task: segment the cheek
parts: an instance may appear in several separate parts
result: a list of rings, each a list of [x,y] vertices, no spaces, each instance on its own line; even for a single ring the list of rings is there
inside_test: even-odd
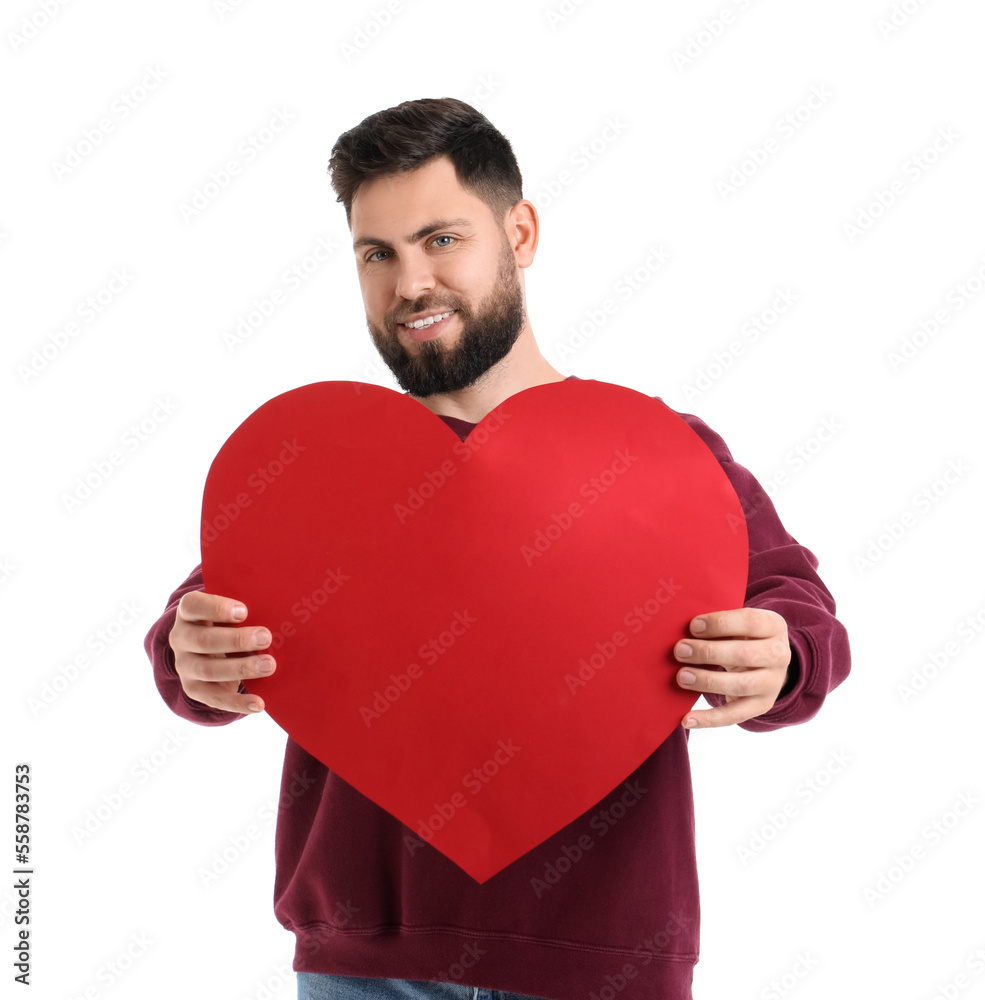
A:
[[[365,309],[370,317],[382,322],[388,303],[385,289],[381,286],[380,282],[367,279],[360,277],[360,287]]]
[[[463,256],[454,261],[449,261],[435,274],[439,282],[450,293],[472,302],[482,300],[487,294],[496,274],[495,262],[487,263],[478,261],[473,257]]]

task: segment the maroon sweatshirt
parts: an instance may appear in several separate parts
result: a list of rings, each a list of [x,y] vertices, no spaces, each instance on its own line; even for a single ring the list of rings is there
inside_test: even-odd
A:
[[[699,900],[688,732],[679,725],[634,773],[586,813],[482,884],[287,738],[275,839],[274,915],[296,936],[295,971],[355,976],[451,982],[557,1000],[619,996],[621,1000],[688,999],[699,948]],[[716,455],[740,499],[747,520],[750,558],[745,606],[773,609],[787,621],[792,654],[787,684],[770,711],[738,725],[753,733],[806,722],[851,669],[847,633],[835,617],[835,602],[816,572],[817,558],[784,529],[766,492],[746,469],[734,462],[723,440],[696,416],[679,414]],[[187,697],[180,684],[168,638],[182,594],[204,587],[200,564],[175,591],[144,641],[158,688],[167,705],[181,717],[202,725],[224,725],[246,716],[211,708]],[[452,417],[441,417],[464,440],[476,424]],[[704,694],[711,706],[725,705],[724,695]]]

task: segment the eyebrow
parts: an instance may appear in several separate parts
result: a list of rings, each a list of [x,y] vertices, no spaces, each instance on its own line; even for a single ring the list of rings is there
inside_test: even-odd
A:
[[[462,218],[454,219],[439,219],[428,223],[406,238],[406,242],[415,243],[438,230],[447,228],[464,227],[472,228],[473,224],[470,220]],[[392,250],[393,248],[387,241],[376,237],[366,236],[353,242],[353,250],[366,246],[377,246]]]

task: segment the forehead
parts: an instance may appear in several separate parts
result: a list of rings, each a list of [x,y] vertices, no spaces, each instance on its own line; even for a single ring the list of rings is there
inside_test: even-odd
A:
[[[376,238],[390,242],[403,240],[429,220],[441,218],[467,220],[477,227],[485,223],[491,213],[483,201],[462,187],[458,180],[452,161],[446,156],[440,156],[413,170],[373,179],[360,185],[352,201],[350,217],[354,245]]]

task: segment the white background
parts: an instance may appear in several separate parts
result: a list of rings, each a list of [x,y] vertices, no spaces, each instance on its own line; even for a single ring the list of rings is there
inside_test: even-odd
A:
[[[195,565],[202,486],[212,458],[230,432],[265,399],[312,380],[361,379],[395,387],[370,343],[342,210],[325,174],[335,137],[375,111],[420,96],[456,96],[475,104],[511,141],[542,222],[540,252],[526,274],[530,320],[543,352],[562,373],[625,384],[704,418],[772,493],[786,527],[815,553],[852,639],[853,672],[810,723],[763,735],[730,727],[691,734],[703,924],[695,997],[930,997],[949,982],[960,996],[985,996],[985,977],[968,960],[985,943],[981,707],[985,589],[981,584],[981,342],[985,287],[982,13],[975,0],[888,0],[671,4],[590,0],[554,5],[405,0],[366,46],[360,31],[385,4],[292,2],[53,3],[3,6],[0,250],[5,491],[0,550],[7,682],[2,710],[3,772],[12,803],[14,763],[29,760],[34,775],[34,996],[292,998],[293,938],[273,918],[273,822],[285,735],[267,715],[212,730],[181,721],[161,701],[141,642],[171,593]],[[322,239],[339,245],[240,347],[222,340]],[[242,170],[191,220],[180,209],[232,157]],[[262,835],[206,889],[200,874],[253,823]],[[126,457],[80,504],[65,500],[114,448]],[[136,792],[88,837],[76,831],[125,781]],[[797,301],[755,340],[742,331],[784,290]],[[280,111],[294,118],[252,161],[238,151]],[[117,639],[71,680],[66,667],[115,622]],[[12,891],[0,887],[4,980],[11,979]],[[108,287],[116,270],[128,283],[84,323],[85,301]],[[121,978],[106,971],[130,947],[138,956]],[[590,315],[609,296],[619,308],[597,328]],[[633,295],[616,297],[625,274],[644,268]],[[940,309],[946,321],[932,338],[919,327]],[[113,127],[92,147],[85,135],[107,117]],[[645,271],[652,247],[671,253],[661,268]],[[132,449],[122,442],[144,420],[144,441]],[[163,80],[151,91],[136,91],[153,68]],[[976,804],[961,817],[953,811],[963,794]],[[158,752],[153,775],[139,762]],[[590,163],[577,151],[596,140]]]

